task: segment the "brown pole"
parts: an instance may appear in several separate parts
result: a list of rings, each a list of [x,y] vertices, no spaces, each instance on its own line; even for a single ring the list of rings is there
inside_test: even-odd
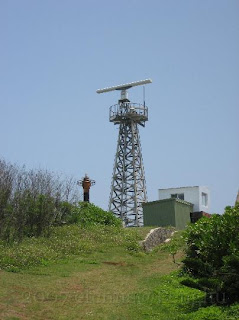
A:
[[[90,179],[87,175],[86,173],[84,178],[77,183],[83,187],[84,197],[84,202],[89,202],[89,196],[91,185],[92,187],[95,183],[95,181]]]

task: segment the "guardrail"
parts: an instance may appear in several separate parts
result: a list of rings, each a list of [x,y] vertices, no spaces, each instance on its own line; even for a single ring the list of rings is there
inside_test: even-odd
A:
[[[110,107],[109,114],[109,118],[110,122],[114,122],[119,123],[123,121],[129,120],[133,120],[137,122],[143,122],[148,120],[148,108],[145,106],[141,104],[128,102],[126,102],[122,103],[116,104]]]

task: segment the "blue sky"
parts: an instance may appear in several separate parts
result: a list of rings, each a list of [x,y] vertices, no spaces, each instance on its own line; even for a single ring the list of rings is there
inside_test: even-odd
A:
[[[10,0],[0,2],[0,107],[1,115],[0,138],[0,156],[11,162],[25,164],[30,168],[44,168],[80,178],[87,172],[97,182],[91,191],[91,201],[107,210],[118,130],[108,119],[109,107],[118,102],[119,92],[96,95],[96,89],[152,77],[153,83],[146,86],[146,103],[149,108],[149,122],[140,131],[149,200],[157,200],[157,188],[197,185],[208,185],[211,190],[211,212],[222,213],[225,206],[234,204],[239,184],[239,125],[239,0],[180,0],[116,1]],[[131,102],[142,102],[143,96],[142,87],[129,90]]]

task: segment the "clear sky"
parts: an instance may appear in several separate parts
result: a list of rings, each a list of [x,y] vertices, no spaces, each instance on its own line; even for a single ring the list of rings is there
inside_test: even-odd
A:
[[[211,212],[222,213],[225,206],[234,204],[239,184],[239,16],[239,0],[233,0],[126,0],[117,1],[47,0],[0,0],[0,114],[1,118],[0,133],[0,156],[11,162],[25,164],[30,168],[44,168],[80,178],[87,172],[97,182],[91,191],[91,201],[107,210],[118,130],[108,119],[109,107],[118,102],[119,92],[96,95],[96,89],[152,77],[153,83],[146,86],[146,103],[149,108],[149,120],[140,131],[149,200],[157,200],[157,188],[204,185],[211,189]],[[129,90],[131,102],[142,102],[143,97],[142,86]]]

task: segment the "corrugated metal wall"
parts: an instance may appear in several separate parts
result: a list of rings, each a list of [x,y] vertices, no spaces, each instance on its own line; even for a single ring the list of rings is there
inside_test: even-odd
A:
[[[162,200],[145,203],[143,206],[144,224],[146,226],[163,226],[161,227],[170,226],[175,226],[174,202],[174,199],[164,199],[166,200]]]
[[[166,199],[150,202],[143,204],[144,226],[163,226],[161,227],[172,226],[178,229],[184,229],[190,221],[190,213],[193,209],[193,204],[177,199]]]
[[[194,211],[193,210],[193,204],[189,203],[176,201],[175,204],[175,215],[176,225],[175,227],[180,230],[180,229],[184,229],[190,221],[190,212]]]

